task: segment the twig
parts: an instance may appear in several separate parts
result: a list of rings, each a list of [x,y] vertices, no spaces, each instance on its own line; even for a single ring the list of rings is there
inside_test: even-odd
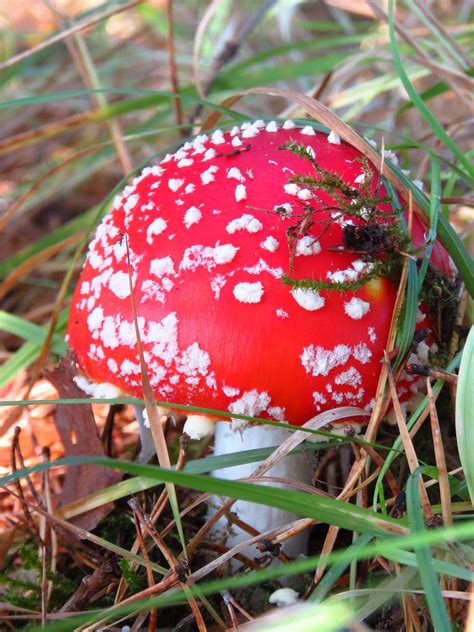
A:
[[[427,377],[444,380],[446,382],[453,384],[457,384],[458,378],[456,374],[432,368],[427,365],[409,364],[406,368],[407,373],[411,375],[415,375]]]
[[[237,602],[229,591],[223,591],[222,595],[224,599],[224,600],[228,600],[228,602],[234,606],[245,618],[250,621],[254,621],[255,619]]]
[[[167,492],[165,488],[160,495],[153,508],[151,514],[151,519],[154,524],[159,517],[166,506],[167,500]],[[180,438],[180,450],[175,470],[180,471],[183,469],[186,459],[186,440],[183,434]],[[121,601],[125,593],[125,582],[121,577],[115,599],[116,604]],[[132,553],[136,554],[139,549],[139,543],[137,538],[130,549]],[[163,540],[169,531],[173,528],[174,522],[172,521],[170,528],[165,528],[160,535]],[[181,516],[185,515],[185,513],[193,508],[192,506],[181,512]],[[136,568],[136,564],[132,562],[132,569]]]
[[[41,539],[37,528],[24,495],[23,489],[20,480],[17,480],[15,484],[18,492],[18,497],[22,504],[25,520],[35,540],[41,545]],[[22,455],[19,446],[19,437],[21,432],[21,428],[17,426],[15,429],[12,441],[10,454],[11,468],[13,473],[17,471],[17,466],[16,457]],[[31,484],[29,477],[27,477],[30,484]]]
[[[149,515],[145,513],[135,497],[128,501],[128,505],[130,506],[137,518],[140,525],[153,540],[165,558],[170,568],[174,568],[176,565],[176,560],[165,545],[160,537],[154,528],[152,521]],[[143,536],[140,534],[139,538]]]
[[[228,611],[232,624],[232,628],[233,632],[238,632],[238,622],[233,608],[227,593],[228,592],[224,591],[221,594],[224,604],[226,607]]]

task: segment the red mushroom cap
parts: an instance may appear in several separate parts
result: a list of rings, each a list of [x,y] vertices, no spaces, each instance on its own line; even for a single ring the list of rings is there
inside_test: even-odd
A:
[[[323,169],[337,174],[354,192],[364,186],[363,155],[333,134],[316,133],[312,127],[299,128],[289,121],[282,126],[259,121],[226,131],[217,130],[209,136],[200,135],[155,166],[146,168],[114,203],[113,209],[103,220],[91,245],[72,303],[68,332],[70,346],[75,350],[80,368],[96,382],[109,382],[134,395],[142,397],[141,378],[129,284],[126,249],[123,237],[127,236],[138,320],[150,381],[157,399],[302,424],[319,411],[345,405],[356,405],[370,409],[379,375],[398,288],[386,278],[376,277],[355,291],[294,289],[281,281],[285,273],[293,278],[352,282],[371,269],[362,256],[343,247],[343,226],[354,220],[338,211],[322,210],[313,224],[301,225],[305,205],[320,210],[322,204],[337,206],[331,194],[288,181],[296,174],[316,177],[312,162],[280,146],[291,141],[301,144]],[[373,166],[366,162],[366,173],[375,173],[369,187],[380,196],[386,195]],[[289,248],[288,234],[296,239]]]

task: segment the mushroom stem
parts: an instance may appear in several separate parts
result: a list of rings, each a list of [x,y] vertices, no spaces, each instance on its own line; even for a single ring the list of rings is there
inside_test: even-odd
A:
[[[140,437],[140,451],[137,457],[137,461],[141,463],[148,463],[156,453],[151,430],[144,417],[145,408],[140,405],[133,405],[134,410],[138,424]]]
[[[261,424],[237,430],[233,429],[230,422],[217,422],[215,426],[215,456],[259,448],[278,446],[290,436],[290,431],[273,426]],[[231,510],[241,520],[260,532],[264,532],[278,528],[302,517],[290,512],[237,499]],[[304,453],[282,457],[267,473],[270,476],[311,484],[311,466]],[[234,524],[230,525],[227,518],[223,517],[216,523],[213,533],[214,537],[225,541],[226,546],[233,547],[252,536]],[[249,463],[215,471],[212,476],[229,480],[236,480],[251,477],[259,463]],[[289,557],[296,557],[307,552],[308,531],[306,530],[283,542],[282,551]],[[260,554],[254,544],[241,552],[252,559]],[[221,505],[220,499],[213,498],[212,505]],[[275,485],[279,487],[287,487],[282,485]]]

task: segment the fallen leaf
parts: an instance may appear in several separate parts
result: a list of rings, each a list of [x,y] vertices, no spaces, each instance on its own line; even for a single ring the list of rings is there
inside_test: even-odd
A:
[[[55,418],[55,425],[64,447],[64,453],[66,457],[79,456],[105,456],[103,446],[98,434],[91,405],[85,404],[65,404],[57,407]],[[120,480],[123,474],[114,470],[88,463],[67,467],[63,488],[57,504],[63,505],[77,500],[92,493],[103,489]],[[59,365],[53,369],[44,372],[44,377],[50,381],[56,389],[60,398],[84,398],[84,393],[75,383],[73,378],[77,375],[74,354],[70,352],[60,360]],[[113,503],[109,503],[87,512],[71,520],[75,524],[87,530],[92,530],[113,508]]]

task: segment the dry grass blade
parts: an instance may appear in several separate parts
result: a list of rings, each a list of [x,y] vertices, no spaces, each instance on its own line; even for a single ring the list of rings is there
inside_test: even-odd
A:
[[[275,4],[277,0],[264,0],[255,10],[253,14],[247,19],[237,34],[232,34],[222,47],[222,49],[213,60],[210,72],[205,81],[201,82],[198,76],[197,88],[199,96],[203,98],[209,93],[221,69],[236,56],[242,44],[247,37],[253,30],[264,16]],[[208,8],[200,25],[195,39],[195,43],[193,51],[193,72],[198,72],[198,58],[200,46],[204,32],[208,24],[219,5],[219,0],[215,4],[211,4]],[[204,104],[198,104],[195,108],[190,120],[195,121],[201,112]]]
[[[53,175],[66,167],[71,163],[96,151],[101,147],[98,145],[93,145],[84,149],[74,153],[66,158],[62,158],[61,162],[48,169],[43,175],[36,179],[32,185],[19,197],[15,200],[0,218],[0,232],[3,231],[10,220],[19,209],[28,201],[35,191]]]
[[[343,419],[355,417],[368,417],[367,411],[353,406],[345,406],[337,409],[322,412],[311,419],[302,426],[302,428],[317,430]],[[257,477],[261,476],[278,462],[277,461],[284,457],[301,443],[308,438],[308,433],[303,430],[297,430],[290,435],[271,455],[256,468],[252,476]]]
[[[66,46],[75,65],[76,66],[86,88],[97,92],[90,97],[96,101],[99,108],[105,109],[108,104],[105,94],[100,91],[101,86],[85,41],[79,32],[75,32],[68,37],[65,41]],[[124,175],[126,175],[132,171],[132,162],[128,154],[121,130],[119,121],[116,118],[111,120],[107,119],[105,123],[109,131],[116,149],[117,153]],[[59,26],[63,28],[66,26],[66,20],[69,21],[57,8],[52,0],[43,0],[53,13]]]
[[[319,583],[323,576],[327,566],[326,558],[331,554],[334,548],[336,540],[340,530],[340,528],[334,525],[330,525],[325,538],[321,552],[321,556],[314,574],[312,585],[315,586]]]
[[[377,386],[375,398],[375,404],[364,438],[367,442],[371,442],[376,438],[378,430],[386,412],[389,400],[384,397],[388,376],[389,365],[383,363]],[[386,353],[390,353],[394,348],[396,339],[399,317],[405,298],[405,294],[408,278],[408,259],[405,259],[403,265],[392,315],[389,333],[386,345]],[[355,462],[352,467],[343,490],[339,496],[342,499],[347,499],[352,495],[352,491],[364,469],[366,465],[368,453],[365,453],[360,460]],[[413,206],[412,203],[412,195],[410,190],[409,195],[409,222],[411,227]],[[381,165],[380,170],[383,174],[384,158],[383,145],[384,141],[382,137]]]
[[[159,409],[155,406],[155,402],[152,389],[148,377],[147,367],[144,358],[140,329],[138,323],[134,294],[134,290],[132,278],[132,270],[130,260],[130,254],[127,235],[123,237],[126,247],[130,292],[139,359],[140,359],[142,386],[147,415],[159,463],[161,467],[170,469],[171,465],[165,437],[161,420],[161,415]]]
[[[58,566],[58,538],[55,530],[51,525],[49,529],[50,539],[50,564],[49,569],[50,573],[55,574]],[[50,515],[54,512],[52,494],[50,482],[50,476],[48,471],[45,471],[43,481],[43,487],[44,503],[47,511]],[[48,579],[46,604],[45,613],[47,610],[47,606],[53,586],[52,581]],[[46,449],[43,452],[43,458],[48,461],[50,460],[49,451],[50,450]]]
[[[278,461],[286,456],[296,447],[308,438],[308,433],[303,430],[297,430],[290,435],[272,454],[255,469],[250,478],[256,481],[267,471],[273,467]],[[356,417],[367,417],[367,412],[356,407],[348,406],[323,412],[317,415],[304,424],[301,428],[306,428],[316,430],[345,418]],[[201,539],[225,512],[229,511],[235,501],[229,500],[217,511],[199,531],[198,535]],[[301,524],[301,530],[309,526],[315,522],[311,519],[305,519]]]
[[[276,540],[279,536],[287,531],[287,525],[284,525],[276,529],[270,531],[259,533],[258,535],[249,538],[238,544],[216,559],[192,573],[188,579],[188,583],[195,582],[202,579],[209,574],[222,567],[236,555],[252,544],[257,544],[260,540],[265,539],[272,541]],[[295,528],[301,524],[306,524],[306,519],[300,519],[292,523],[292,527]]]
[[[404,614],[404,621],[406,622],[407,632],[422,632],[423,629],[417,612],[417,605],[412,598],[412,597],[404,592],[402,592],[401,597]],[[403,583],[403,572],[399,563],[395,561],[394,565],[395,571],[398,577]]]
[[[351,12],[356,14],[362,17],[370,18],[374,18],[375,16],[368,3],[367,0],[325,0],[326,3],[336,9],[343,11]]]
[[[94,111],[91,111],[72,115],[65,118],[58,122],[48,123],[43,124],[40,128],[26,131],[4,139],[0,141],[0,156],[12,152],[29,144],[39,142],[69,132],[78,126],[100,121],[100,115]]]
[[[455,50],[459,58],[463,60],[465,68],[470,68],[472,65],[472,59],[466,54],[464,50],[450,34],[449,30],[445,26],[434,14],[426,2],[420,2],[420,0],[413,0],[414,3],[419,9],[439,31],[449,43],[451,47]],[[458,60],[455,55],[450,55],[454,63],[458,63]],[[449,53],[449,48],[446,49]]]
[[[166,442],[166,439],[161,421],[162,413],[161,409],[155,405],[153,391],[148,377],[148,373],[143,350],[135,300],[128,240],[126,234],[124,237],[126,248],[130,293],[136,338],[137,349],[140,363],[142,387],[146,411],[151,432],[160,467],[171,469],[171,463]],[[177,497],[175,487],[172,483],[165,483],[169,501],[175,518],[178,532],[183,550],[183,555],[187,559],[186,545],[183,531],[179,516],[179,511]]]
[[[387,367],[389,386],[392,399],[392,403],[403,446],[406,455],[408,466],[412,474],[419,466],[418,458],[406,425],[406,421],[398,399],[395,381],[390,365],[390,361],[385,351],[385,363]],[[425,488],[420,478],[420,499],[424,515],[426,519],[430,518],[433,514]]]
[[[448,476],[448,469],[446,463],[446,458],[436,406],[429,378],[426,381],[429,404],[431,427],[435,457],[439,478],[439,485],[442,509],[443,521],[447,527],[453,524],[451,501],[451,495]]]
[[[167,492],[165,488],[156,502],[151,512],[150,517],[152,524],[155,524],[165,507],[167,502]],[[125,582],[122,576],[115,597],[115,604],[119,603],[123,599],[126,588]],[[182,443],[180,443],[180,449],[176,470],[181,471],[185,465],[186,455]],[[163,530],[161,534],[162,540],[175,526],[175,521],[172,521],[168,528]],[[138,552],[140,544],[137,537],[131,548],[131,552],[135,554]],[[180,519],[184,517],[188,511],[190,511],[200,503],[193,504],[180,513]],[[132,564],[130,569],[135,570],[137,565],[136,564]]]
[[[470,104],[469,94],[471,94],[474,87],[474,81],[467,75],[433,62],[432,59],[416,41],[414,37],[395,20],[395,28],[401,37],[417,52],[420,57],[415,60],[420,64],[428,68],[437,76],[445,80],[455,92],[465,103],[468,108]],[[371,7],[377,17],[388,23],[388,15],[375,0],[367,0]]]
[[[73,537],[74,541],[86,540],[97,545],[99,549],[104,548],[110,552],[128,559],[131,563],[137,561],[136,556],[126,550],[115,545],[83,528],[73,524],[54,515],[45,509],[31,503],[24,499],[19,495],[8,489],[7,492],[17,498],[22,505],[26,507],[32,512],[36,513],[45,518],[51,529],[55,527],[62,530]]]

